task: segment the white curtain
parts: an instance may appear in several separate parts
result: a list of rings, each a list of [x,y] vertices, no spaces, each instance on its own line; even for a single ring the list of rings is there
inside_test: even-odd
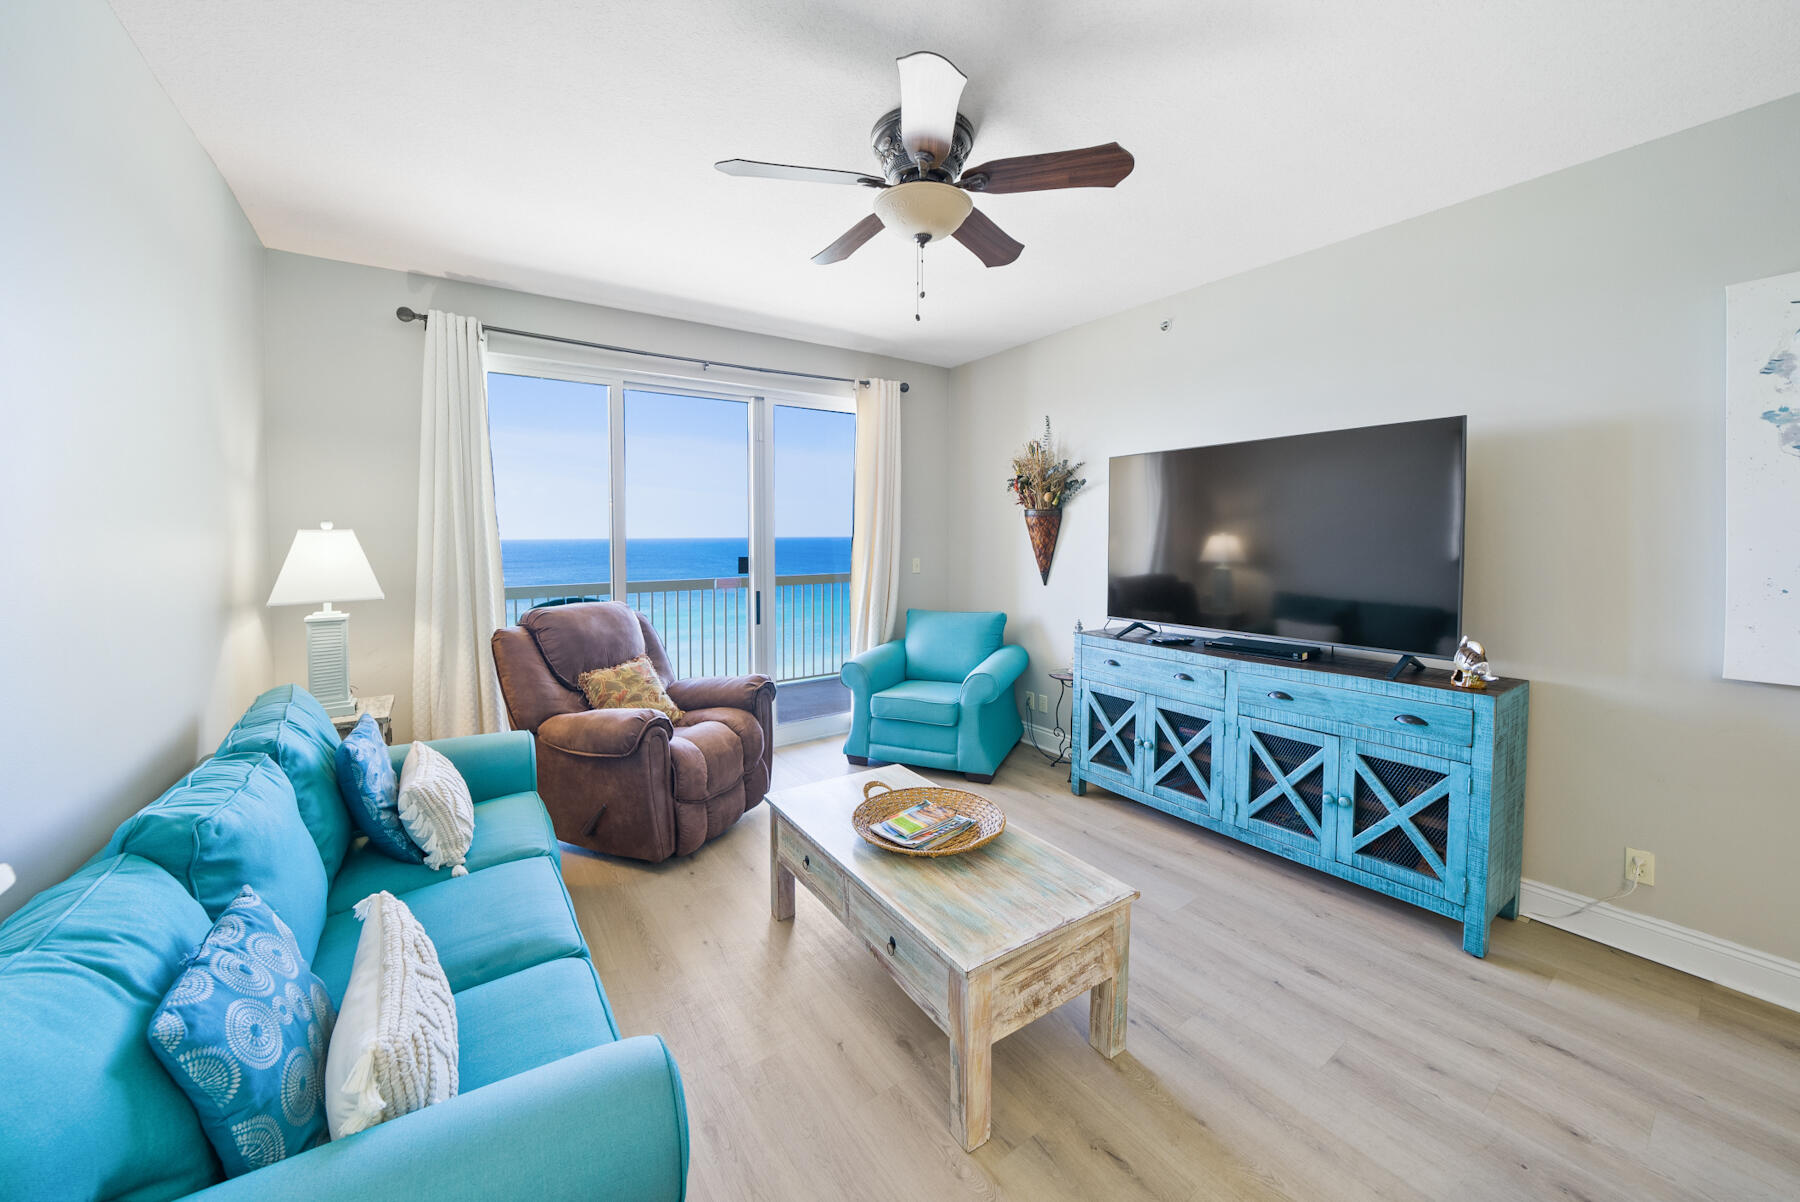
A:
[[[415,600],[413,716],[415,738],[432,739],[504,729],[504,711],[489,640],[504,618],[504,595],[489,439],[483,340],[479,321],[433,309],[429,313],[424,345],[419,464],[418,551]]]
[[[856,393],[856,444],[851,581],[852,654],[861,653],[889,639],[898,616],[901,546],[901,395],[898,381],[872,380],[859,384]]]

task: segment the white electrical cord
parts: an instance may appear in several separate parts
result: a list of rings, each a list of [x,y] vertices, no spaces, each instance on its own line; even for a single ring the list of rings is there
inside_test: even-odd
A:
[[[1632,894],[1640,883],[1645,866],[1641,860],[1634,859],[1631,870],[1630,882],[1625,889],[1607,897],[1594,899],[1572,910],[1559,914],[1534,914],[1528,916],[1535,919],[1552,919],[1557,920],[1569,918],[1583,913],[1597,905],[1622,899]]]

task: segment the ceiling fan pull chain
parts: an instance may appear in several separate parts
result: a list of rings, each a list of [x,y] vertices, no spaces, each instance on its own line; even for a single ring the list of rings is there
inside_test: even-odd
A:
[[[921,303],[925,294],[923,280],[923,259],[924,241],[920,240],[916,245],[916,259],[915,282],[916,291],[915,304],[915,322],[921,321]]]

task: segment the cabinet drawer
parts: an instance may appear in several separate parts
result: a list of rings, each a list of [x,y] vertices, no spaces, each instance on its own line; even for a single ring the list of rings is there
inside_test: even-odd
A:
[[[948,999],[948,968],[937,956],[889,916],[854,884],[847,891],[846,925],[861,939],[912,999],[941,1027],[945,1027]]]
[[[800,838],[784,820],[779,824],[777,836],[778,856],[788,870],[811,892],[840,918],[844,915],[845,886],[842,875],[834,863]]]
[[[1473,712],[1457,706],[1385,696],[1248,673],[1238,680],[1238,707],[1276,715],[1287,722],[1310,717],[1354,725],[1388,736],[1405,736],[1465,747],[1473,744]]]
[[[1127,686],[1158,693],[1171,699],[1222,702],[1225,694],[1225,673],[1219,669],[1129,653],[1106,651],[1083,656],[1082,669],[1084,678],[1098,682]]]

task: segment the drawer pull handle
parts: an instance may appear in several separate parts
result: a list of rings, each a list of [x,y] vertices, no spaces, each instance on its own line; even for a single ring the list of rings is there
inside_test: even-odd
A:
[[[1398,722],[1413,726],[1427,726],[1428,721],[1416,715],[1408,714],[1399,714],[1394,718]]]
[[[895,938],[890,936],[887,941],[887,950],[890,955],[896,954],[897,950],[897,944]]]
[[[1105,665],[1113,667],[1120,667],[1119,661],[1110,658],[1105,660]]]
[[[808,854],[803,856],[803,865],[810,870],[810,855]]]
[[[1174,677],[1176,680],[1192,682],[1193,678],[1190,674],[1183,672],[1175,672]]]
[[[1280,701],[1291,701],[1292,697],[1288,693],[1276,690],[1268,693],[1269,698]]]

